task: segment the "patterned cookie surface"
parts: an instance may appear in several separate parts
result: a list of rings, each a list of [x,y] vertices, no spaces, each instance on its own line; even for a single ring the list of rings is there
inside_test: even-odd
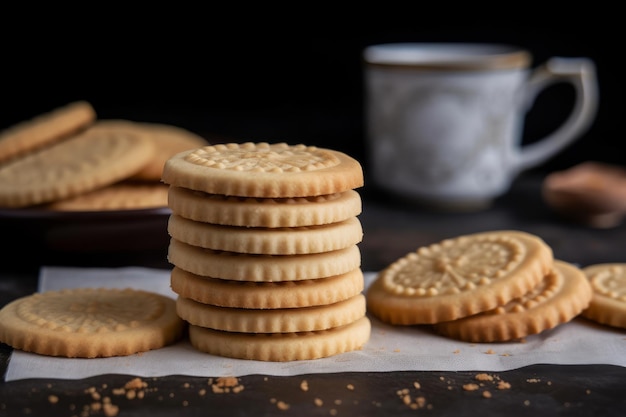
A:
[[[54,145],[18,159],[0,167],[0,207],[22,207],[50,202],[75,196],[113,183],[124,179],[136,172],[151,158],[154,150],[153,144],[145,138],[124,133],[113,132],[107,133],[88,130]]]
[[[180,317],[191,324],[216,330],[249,333],[282,333],[316,331],[342,326],[351,323],[364,316],[366,307],[365,298],[361,293],[350,298],[333,304],[317,306],[283,309],[248,309],[221,307],[203,304],[193,300],[181,297],[177,298],[177,312]]]
[[[0,133],[0,162],[9,160],[22,155],[70,136],[92,124],[96,118],[95,110],[87,101],[77,101],[58,108],[29,120],[24,121],[6,129]]]
[[[230,143],[202,147],[198,149],[179,153],[166,162],[163,172],[162,180],[167,184],[208,193],[232,196],[271,198],[306,197],[338,193],[363,186],[363,172],[359,162],[343,153],[333,150],[301,145],[257,143]]]
[[[571,320],[579,314],[588,306],[592,296],[591,288],[582,270],[571,264],[555,259],[553,268],[539,284],[526,294],[492,310],[452,321],[436,323],[434,327],[435,331],[446,336],[470,342],[499,342],[522,338],[529,335],[537,334]]]
[[[291,361],[317,359],[360,349],[369,339],[371,331],[371,323],[367,317],[363,317],[352,323],[339,327],[313,332],[256,334],[219,331],[193,325],[189,325],[189,337],[191,343],[197,350],[220,356],[251,360],[282,362]]]
[[[343,274],[329,277],[295,281],[267,282],[256,282],[238,281],[204,277],[173,267],[171,274],[171,286],[173,291],[182,296],[200,302],[225,307],[260,309],[291,308],[330,304],[341,301],[361,293],[364,287],[363,273],[360,268],[355,269]]]
[[[345,273],[360,267],[361,258],[359,249],[357,245],[335,251],[311,254],[289,255],[269,255],[245,254],[207,249],[189,245],[172,238],[168,250],[168,259],[170,263],[182,269],[195,274],[209,277],[243,281],[261,282],[284,281],[295,281],[328,277]]]
[[[98,119],[91,128],[105,131],[122,132],[129,132],[132,134],[144,136],[153,143],[155,150],[154,155],[142,169],[130,177],[130,179],[148,181],[160,181],[164,165],[167,159],[180,152],[200,147],[209,144],[204,138],[192,132],[180,127],[166,124],[113,119],[109,120]]]
[[[18,349],[43,355],[85,358],[123,356],[162,347],[178,340],[183,334],[185,323],[177,316],[175,300],[158,294],[145,291],[125,289],[81,288],[38,293],[12,301],[0,310],[0,341]]]
[[[456,319],[492,309],[526,293],[539,283],[552,267],[553,257],[551,248],[539,237],[522,231],[505,230],[464,235],[421,248],[399,259],[383,270],[367,291],[368,310],[382,320],[394,324],[429,324]]]
[[[236,197],[206,193],[178,187],[171,186],[169,190],[169,205],[172,212],[188,219],[210,223],[236,226],[257,227],[293,227],[328,224],[342,221],[361,214],[362,204],[360,196],[355,190],[349,190],[344,192],[310,197],[288,198],[254,198]]]
[[[582,312],[582,316],[594,321],[614,327],[626,328],[626,263],[604,263],[584,267],[583,271],[590,282],[593,292],[593,296],[590,305],[586,310]]]
[[[194,221],[172,214],[169,219],[168,226],[168,231],[171,237],[191,245],[210,249],[242,253],[280,255],[305,254],[327,252],[346,248],[361,242],[363,233],[360,221],[355,217],[341,222],[323,225],[286,228],[260,228],[216,225],[208,223]]]

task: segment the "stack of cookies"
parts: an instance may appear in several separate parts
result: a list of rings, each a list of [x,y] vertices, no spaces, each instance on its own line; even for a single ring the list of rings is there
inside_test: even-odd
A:
[[[166,162],[162,179],[169,187],[169,206],[172,212],[167,226],[171,239],[167,258],[172,265],[171,288],[178,294],[177,311],[180,317],[189,323],[189,339],[196,349],[220,356],[267,361],[288,361],[320,358],[358,349],[370,338],[370,323],[367,317],[359,247],[364,232],[357,217],[361,211],[361,198],[355,190],[363,185],[363,171],[356,160],[338,151],[302,145],[255,143],[229,143],[203,147],[179,153]]]
[[[497,230],[455,237],[421,248],[395,261],[380,273],[366,292],[368,311],[381,320],[395,325],[431,325],[437,333],[468,342],[498,342],[519,339],[551,329],[576,317],[589,306],[593,291],[584,272],[574,265],[554,258],[552,248],[539,237],[527,232],[512,230]]]

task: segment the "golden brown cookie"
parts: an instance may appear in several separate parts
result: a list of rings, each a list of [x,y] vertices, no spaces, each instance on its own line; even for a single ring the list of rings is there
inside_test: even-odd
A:
[[[238,281],[204,277],[173,267],[171,274],[171,289],[181,296],[203,303],[226,307],[261,309],[292,308],[329,304],[341,301],[361,293],[364,287],[363,273],[360,268],[342,274],[324,278],[294,281],[268,282],[254,282]]]
[[[416,324],[429,324],[457,319],[495,308],[525,294],[538,284],[553,266],[553,250],[539,237],[525,232],[510,230],[503,230],[464,235],[420,248],[395,261],[381,272],[367,291],[368,311],[383,321],[393,324],[411,325]]]
[[[242,253],[280,255],[305,254],[327,252],[346,248],[361,243],[363,232],[360,221],[356,217],[340,222],[322,225],[287,228],[265,228],[218,225],[190,220],[177,215],[173,214],[169,217],[168,228],[168,234],[177,240],[191,245],[210,249]]]
[[[626,263],[605,263],[587,266],[582,269],[590,282],[593,292],[592,299],[588,308],[581,313],[582,316],[599,323],[615,327],[626,328]]]
[[[325,330],[309,332],[256,334],[230,332],[214,330],[193,325],[189,325],[189,337],[191,343],[197,350],[220,356],[251,360],[282,362],[291,361],[317,359],[360,349],[369,339],[371,331],[371,324],[368,318],[364,316],[352,323],[346,325]]]
[[[51,202],[71,197],[109,185],[127,178],[143,167],[152,156],[154,149],[153,144],[145,138],[127,133],[90,131],[89,129],[77,135],[51,146],[10,162],[0,167],[0,207],[11,207],[16,208]]]
[[[553,269],[545,276],[541,282],[530,291],[522,296],[514,299],[503,305],[491,310],[452,321],[436,323],[434,327],[435,331],[445,336],[469,342],[498,342],[518,339],[551,329],[576,317],[588,306],[592,296],[592,291],[585,275],[577,266],[555,259]]]
[[[171,186],[169,192],[169,205],[172,212],[188,219],[210,223],[236,226],[257,227],[294,227],[326,224],[339,222],[360,215],[362,208],[361,196],[353,190],[333,194],[309,197],[287,198],[253,198],[237,197],[205,193],[179,187]]]
[[[96,118],[96,114],[91,104],[85,101],[76,101],[37,116],[32,119],[21,122],[0,132],[0,163],[23,155],[71,136],[77,133],[93,123]]]
[[[229,143],[202,147],[198,149],[179,153],[167,161],[164,168],[162,179],[166,184],[213,194],[248,197],[273,198],[306,197],[338,193],[363,186],[363,172],[359,162],[347,155],[338,151],[302,145],[289,145],[285,143],[270,144],[266,143]]]
[[[216,330],[249,333],[279,333],[302,332],[324,330],[349,324],[364,316],[366,307],[365,299],[362,294],[358,294],[345,300],[325,305],[295,308],[279,309],[249,309],[222,307],[205,304],[183,297],[177,297],[177,313],[184,320],[191,324]]]
[[[177,316],[175,300],[162,295],[145,291],[128,289],[81,288],[38,293],[12,301],[0,310],[0,341],[20,350],[44,355],[83,358],[122,356],[159,348],[177,341],[182,337],[186,323]]]
[[[186,129],[176,126],[161,123],[141,122],[119,119],[113,119],[107,120],[99,119],[94,123],[93,128],[118,132],[122,132],[127,131],[133,134],[144,136],[154,143],[155,151],[153,156],[144,167],[130,178],[134,180],[153,181],[160,181],[165,162],[171,157],[180,152],[208,145],[208,142],[202,137]]]
[[[241,281],[263,282],[282,281],[295,281],[328,277],[345,273],[360,267],[361,259],[358,245],[330,252],[294,255],[269,255],[245,254],[207,249],[189,245],[172,238],[168,250],[168,259],[170,263],[182,269],[197,275]]]
[[[149,183],[139,182],[123,181],[78,195],[77,196],[57,201],[44,206],[45,209],[57,211],[92,211],[115,210],[128,210],[167,207],[168,186],[160,183]]]

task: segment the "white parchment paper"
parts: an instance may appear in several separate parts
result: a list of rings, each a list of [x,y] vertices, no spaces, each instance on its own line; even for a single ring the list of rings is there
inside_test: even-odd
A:
[[[283,376],[316,373],[395,371],[409,370],[422,371],[460,371],[464,370],[503,371],[538,363],[567,364],[608,364],[626,366],[626,331],[601,325],[579,318],[538,335],[528,336],[525,343],[494,343],[474,344],[454,340],[433,334],[428,328],[416,326],[401,327],[387,325],[370,316],[372,323],[371,338],[361,350],[322,359],[281,363],[232,359],[211,355],[197,351],[185,340],[168,347],[125,357],[86,359],[57,358],[16,351],[12,353],[5,377],[6,381],[30,378],[80,379],[101,374],[129,374],[143,377],[181,375],[214,377],[259,374]],[[175,298],[176,294],[170,289],[169,270],[130,267],[109,269],[89,268],[45,267],[40,271],[39,291],[76,287],[129,287],[157,292]],[[375,273],[365,273],[365,282],[367,287],[375,277]]]

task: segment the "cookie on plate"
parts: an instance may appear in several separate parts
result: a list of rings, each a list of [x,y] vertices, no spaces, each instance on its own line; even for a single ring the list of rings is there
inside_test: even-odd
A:
[[[511,230],[501,230],[466,235],[444,240],[438,243],[423,247],[399,259],[380,272],[367,291],[368,311],[381,320],[393,324],[403,325],[430,324],[457,319],[493,309],[527,293],[543,279],[553,267],[553,255],[551,247],[539,237],[526,232]]]
[[[605,325],[621,328],[626,328],[626,263],[604,263],[586,266],[582,269],[590,282],[593,292],[592,300],[588,308],[583,311],[581,315],[589,319]]]
[[[177,126],[161,123],[141,122],[119,119],[98,119],[91,128],[105,131],[124,132],[129,132],[136,135],[140,135],[145,137],[153,143],[155,151],[153,156],[143,168],[129,178],[133,180],[152,181],[160,182],[165,162],[171,157],[180,152],[200,147],[209,144],[203,137],[183,128]]]
[[[144,137],[124,132],[107,132],[87,130],[56,144],[12,161],[0,167],[0,207],[18,208],[36,205],[73,197],[114,183],[125,179],[137,172],[150,160],[154,151],[154,144]]]
[[[185,322],[177,316],[175,300],[159,294],[138,290],[126,289],[78,288],[37,293],[14,300],[0,310],[0,341],[18,349],[43,355],[79,358],[87,358],[124,356],[159,348],[175,342],[181,338],[185,329]]]
[[[0,132],[0,163],[4,162],[29,153],[35,150],[54,143],[71,136],[91,125],[96,120],[96,114],[91,104],[85,101],[76,101],[12,126]]]
[[[554,328],[575,318],[588,306],[592,296],[592,290],[584,273],[577,266],[555,259],[553,269],[541,280],[539,284],[527,293],[491,310],[456,320],[433,324],[435,331],[442,335],[470,342],[498,342],[518,339]]]

